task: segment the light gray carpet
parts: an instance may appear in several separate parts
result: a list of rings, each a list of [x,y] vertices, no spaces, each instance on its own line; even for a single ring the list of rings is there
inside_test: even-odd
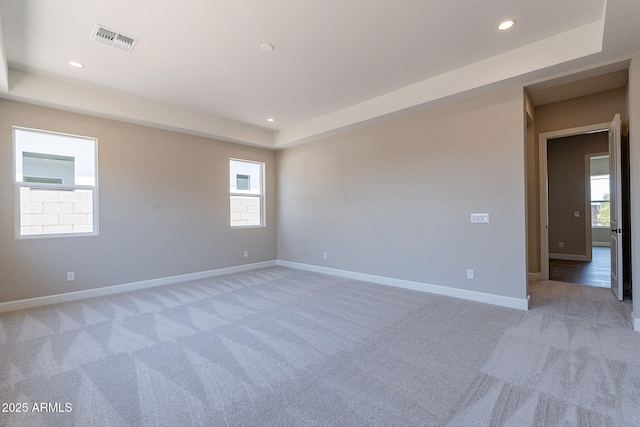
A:
[[[532,285],[532,310],[526,312],[278,267],[276,267],[245,273],[0,315],[0,402],[27,404],[28,413],[0,413],[0,425],[33,426],[227,426],[335,426],[418,425],[423,426],[640,425],[640,335],[630,328],[630,304],[617,302],[609,290],[548,282]],[[33,404],[50,403],[49,408],[68,412],[33,412]]]

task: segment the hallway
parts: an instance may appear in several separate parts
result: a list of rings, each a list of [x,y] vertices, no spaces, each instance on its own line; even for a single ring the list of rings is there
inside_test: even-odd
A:
[[[549,259],[549,279],[553,281],[559,281],[569,283],[580,284],[599,287],[610,287],[610,277],[611,273],[610,266],[610,248],[606,247],[593,247],[592,258],[591,262],[561,260],[553,259]]]

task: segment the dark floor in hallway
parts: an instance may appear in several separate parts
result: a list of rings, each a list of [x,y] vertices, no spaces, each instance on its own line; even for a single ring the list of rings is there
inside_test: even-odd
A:
[[[549,280],[603,287],[610,287],[610,277],[611,273],[610,266],[610,248],[606,247],[593,247],[592,258],[590,262],[549,259]]]

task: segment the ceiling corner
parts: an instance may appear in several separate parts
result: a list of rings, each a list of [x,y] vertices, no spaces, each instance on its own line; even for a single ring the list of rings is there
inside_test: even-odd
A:
[[[273,136],[271,130],[224,117],[207,115],[185,110],[151,100],[133,96],[116,91],[59,80],[10,68],[8,73],[13,83],[11,91],[3,96],[9,99],[56,108],[136,124],[214,139],[265,148],[273,150]]]

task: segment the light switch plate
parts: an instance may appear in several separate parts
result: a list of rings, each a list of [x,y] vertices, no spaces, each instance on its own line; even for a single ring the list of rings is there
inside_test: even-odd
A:
[[[471,223],[489,223],[489,214],[487,213],[472,213],[471,216]]]

